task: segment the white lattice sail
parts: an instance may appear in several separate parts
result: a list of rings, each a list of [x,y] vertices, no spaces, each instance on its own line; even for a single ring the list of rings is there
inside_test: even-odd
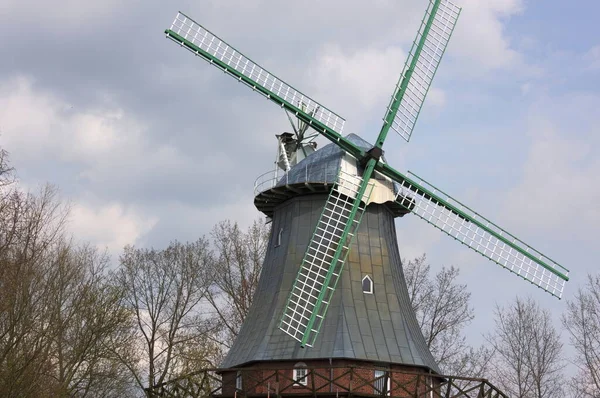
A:
[[[408,173],[414,178],[397,181],[400,186],[398,193],[397,201],[413,213],[455,239],[503,267],[523,278],[554,296],[560,299],[568,276],[569,270],[547,257],[445,193],[414,174]]]
[[[213,60],[219,60],[223,65],[217,65],[231,76],[255,89],[259,87],[266,89],[269,93],[258,91],[266,97],[274,94],[291,105],[301,109],[318,121],[341,135],[346,120],[286,83],[260,66],[180,11],[175,18],[166,36],[170,39],[183,45],[192,52],[217,66]],[[237,73],[247,77],[251,82],[240,79]]]
[[[362,182],[362,178],[341,172],[338,179],[328,198],[304,257],[298,274],[291,290],[279,328],[287,334],[301,342],[305,341],[307,346],[312,346],[321,326],[341,272],[355,232],[359,225],[371,192],[374,185],[369,184],[362,198],[357,197]],[[337,261],[333,261],[346,227],[350,222],[351,226],[342,251]],[[357,200],[361,202],[354,219],[350,220],[353,206]],[[331,271],[331,275],[328,281],[327,276]]]
[[[411,49],[386,114],[390,112],[396,95],[401,89],[402,85],[407,84],[394,119],[390,127],[407,141],[409,141],[431,83],[447,46],[460,13],[460,8],[448,0],[441,0],[437,9],[435,5],[435,1],[431,0],[427,11]],[[435,13],[432,23],[428,25],[429,17],[434,11]],[[426,38],[420,46],[424,34]]]

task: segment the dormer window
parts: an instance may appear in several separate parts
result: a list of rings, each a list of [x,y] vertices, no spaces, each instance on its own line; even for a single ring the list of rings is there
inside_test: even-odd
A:
[[[373,294],[373,282],[370,276],[368,275],[366,275],[362,280],[362,287],[363,293],[369,294]]]

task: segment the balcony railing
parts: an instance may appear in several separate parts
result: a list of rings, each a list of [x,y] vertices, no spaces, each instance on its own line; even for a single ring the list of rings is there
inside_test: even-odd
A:
[[[436,375],[420,372],[356,366],[320,366],[306,368],[301,380],[294,380],[293,368],[254,368],[207,369],[175,379],[146,390],[147,396],[154,397],[244,398],[249,397],[264,398],[329,397],[345,397],[358,396],[362,397],[433,398],[509,398],[486,379],[441,375]]]
[[[254,186],[254,196],[273,188],[281,181],[284,185],[288,184],[289,173],[284,172],[277,168],[277,169],[269,171],[260,175],[255,181]],[[308,178],[309,174],[308,165],[304,165],[304,169],[305,179],[301,182],[308,182]],[[296,176],[298,172],[297,166],[294,167]]]

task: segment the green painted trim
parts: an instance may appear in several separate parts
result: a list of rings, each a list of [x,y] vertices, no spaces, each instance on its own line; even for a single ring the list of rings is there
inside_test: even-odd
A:
[[[297,106],[291,104],[267,89],[261,86],[255,81],[235,70],[220,60],[171,30],[167,29],[165,33],[169,38],[190,50],[210,63],[214,64],[224,71],[234,76],[265,96],[272,101],[291,112],[302,121],[308,124],[326,138],[342,147],[347,152],[358,159],[360,159],[365,156],[366,152],[335,131],[314,118]]]
[[[425,193],[424,197],[443,207],[464,219],[476,225],[510,247],[531,260],[540,265],[555,275],[568,282],[569,277],[525,251],[511,242],[505,237],[498,234],[477,220],[474,219],[453,205],[449,203],[442,198],[425,188],[419,185],[419,183],[399,172],[388,165],[380,163],[376,165],[376,170],[384,175],[401,184],[404,180],[419,190]],[[401,201],[397,202],[409,210]],[[524,243],[516,238],[520,243]],[[491,261],[498,262],[490,258]],[[497,228],[502,229],[498,227],[494,224]],[[561,266],[563,269],[568,270]]]
[[[416,49],[410,65],[405,74],[406,75],[403,80],[401,75],[402,82],[399,88],[396,92],[391,106],[384,120],[384,122],[376,142],[377,147],[381,148],[386,138],[392,123],[398,111],[399,107],[418,61],[428,35],[434,20],[441,1],[442,0],[435,0],[434,4]],[[417,38],[419,34],[417,33]]]
[[[312,313],[307,326],[307,330],[310,331],[316,319],[328,286],[331,279],[336,262],[340,259],[348,234],[353,226],[357,212],[367,187],[368,187],[370,178],[374,170],[377,161],[373,158],[368,161],[363,174],[363,179],[358,191],[357,195],[346,224],[343,231],[337,248],[335,252],[323,284],[324,288],[320,292],[315,305],[315,309]],[[309,333],[305,333],[301,342],[301,346],[304,347],[308,341]],[[340,270],[340,273],[343,268],[343,263]],[[359,228],[357,224],[355,228]]]

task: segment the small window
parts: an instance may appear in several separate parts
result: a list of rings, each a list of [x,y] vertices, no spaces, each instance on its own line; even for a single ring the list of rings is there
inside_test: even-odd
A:
[[[390,396],[390,378],[388,372],[381,370],[374,370],[374,394],[379,395],[383,395]]]
[[[240,371],[238,371],[236,375],[236,389],[238,390],[242,390],[243,388],[243,380],[242,375]]]
[[[366,275],[362,280],[362,287],[363,293],[372,294],[373,294],[373,282],[370,276],[368,275]]]
[[[307,386],[308,382],[308,378],[307,373],[306,364],[302,363],[298,363],[294,366],[293,375],[294,385],[298,385]]]
[[[277,236],[275,244],[275,247],[279,247],[281,244],[283,232],[283,228],[280,228],[280,229]]]

